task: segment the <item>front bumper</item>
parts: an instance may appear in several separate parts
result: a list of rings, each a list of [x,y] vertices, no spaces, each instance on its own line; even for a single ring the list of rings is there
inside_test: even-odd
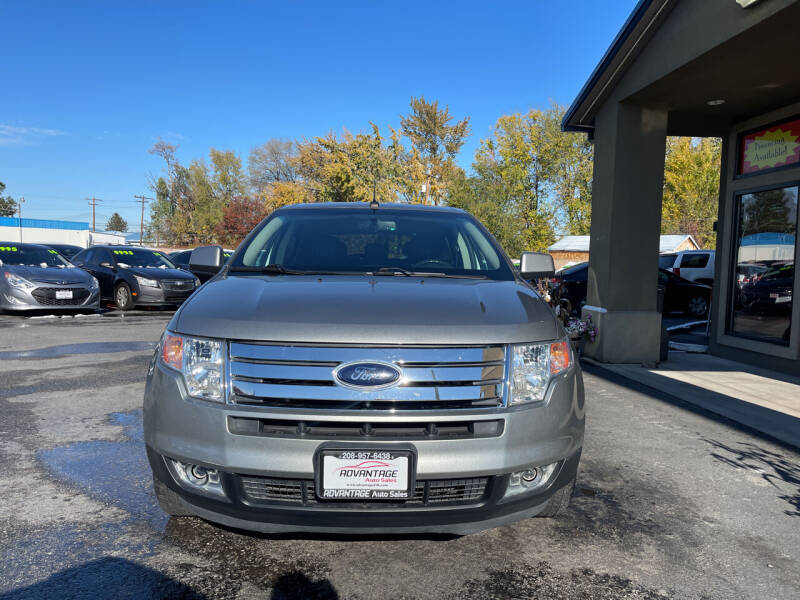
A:
[[[538,514],[555,491],[572,482],[578,466],[583,440],[585,406],[582,382],[578,366],[552,382],[545,405],[497,410],[407,411],[389,415],[372,412],[304,411],[217,404],[188,398],[181,376],[153,361],[146,388],[144,404],[144,434],[153,475],[178,494],[191,513],[224,525],[265,532],[309,531],[337,533],[392,533],[432,532],[466,534]],[[324,502],[252,501],[243,487],[243,477],[262,477],[307,481],[315,479],[314,456],[321,443],[331,444],[330,439],[313,439],[299,433],[296,437],[232,433],[230,417],[319,421],[414,421],[504,421],[498,436],[463,439],[376,439],[345,437],[334,442],[382,448],[400,443],[413,446],[417,453],[416,479],[420,482],[485,478],[486,486],[484,495],[465,503],[411,506]],[[215,499],[182,488],[166,468],[165,457],[219,470],[226,499]],[[509,475],[514,472],[555,462],[560,464],[545,488],[504,499]]]
[[[184,291],[180,291],[166,290],[160,287],[156,288],[139,285],[135,299],[136,305],[165,306],[182,304],[194,292],[196,288]]]
[[[7,311],[76,310],[91,310],[99,307],[100,296],[98,289],[91,290],[85,286],[52,286],[42,285],[31,290],[23,290],[9,286],[0,287],[0,309]],[[76,294],[88,291],[88,295],[79,301],[66,303],[55,299],[53,293],[42,291],[56,288],[60,290],[71,290]]]

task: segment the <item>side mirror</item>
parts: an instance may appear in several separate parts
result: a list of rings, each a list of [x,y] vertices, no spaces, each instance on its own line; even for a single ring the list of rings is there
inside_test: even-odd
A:
[[[202,246],[193,250],[189,260],[189,267],[190,271],[195,272],[195,271],[208,274],[214,274],[219,271],[223,263],[223,250],[221,246],[217,245],[211,245],[209,246]]]
[[[521,257],[519,270],[523,279],[529,280],[554,276],[555,272],[554,262],[552,256],[546,253],[532,252],[524,252]]]

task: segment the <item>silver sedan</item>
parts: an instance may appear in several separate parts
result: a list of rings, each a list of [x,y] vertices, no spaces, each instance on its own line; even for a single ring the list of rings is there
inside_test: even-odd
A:
[[[88,310],[99,308],[99,290],[98,281],[92,275],[68,262],[56,251],[41,245],[10,242],[0,242],[0,311],[18,311],[47,309]]]

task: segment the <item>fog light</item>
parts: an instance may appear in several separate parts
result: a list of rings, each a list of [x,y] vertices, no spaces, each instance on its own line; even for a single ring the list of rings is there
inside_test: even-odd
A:
[[[524,470],[512,473],[510,477],[504,498],[515,496],[522,493],[527,493],[542,489],[547,486],[550,482],[557,470],[559,462],[555,462],[547,465],[536,467],[530,467]]]
[[[192,491],[215,496],[226,496],[220,480],[219,472],[214,469],[210,469],[197,465],[185,463],[171,459],[167,459],[166,461],[170,471],[177,483],[183,487]]]
[[[11,295],[5,294],[4,295],[5,297],[8,302],[12,304],[19,305],[26,305],[27,307],[27,303]]]
[[[202,486],[207,484],[209,480],[209,475],[207,470],[203,467],[195,465],[191,465],[186,471],[187,477],[193,484]]]

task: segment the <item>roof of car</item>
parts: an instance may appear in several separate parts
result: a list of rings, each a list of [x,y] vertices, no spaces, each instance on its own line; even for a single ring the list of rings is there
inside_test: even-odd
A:
[[[0,246],[28,247],[36,247],[46,249],[50,247],[49,245],[36,243],[14,242],[10,242],[0,241]]]
[[[106,249],[111,249],[140,250],[148,250],[153,251],[152,249],[145,247],[136,246],[119,244],[97,244],[85,249],[95,249],[99,248]]]
[[[323,209],[371,209],[380,211],[382,209],[396,209],[412,211],[444,212],[457,213],[463,213],[464,211],[457,208],[446,206],[436,206],[417,204],[393,203],[378,203],[378,208],[373,208],[372,203],[362,202],[322,202],[318,203],[308,203],[289,205],[282,207],[279,211],[296,210]]]

